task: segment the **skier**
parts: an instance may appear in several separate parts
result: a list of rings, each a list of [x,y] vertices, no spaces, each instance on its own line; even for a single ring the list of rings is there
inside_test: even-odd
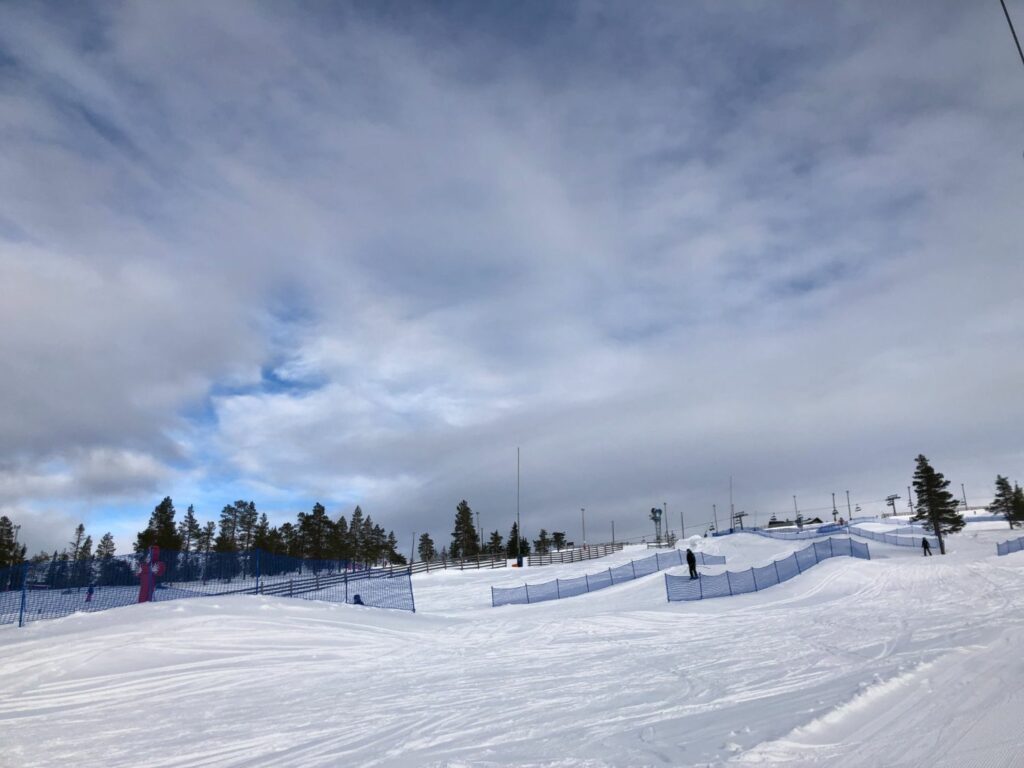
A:
[[[690,579],[697,579],[699,575],[696,569],[696,559],[694,554],[691,549],[687,548],[686,553],[686,558],[689,569]]]
[[[359,594],[355,594],[352,601],[354,605],[365,605],[365,604],[362,600],[360,595]]]
[[[926,537],[922,537],[922,544],[923,556],[931,556],[932,554],[931,550],[930,545]]]

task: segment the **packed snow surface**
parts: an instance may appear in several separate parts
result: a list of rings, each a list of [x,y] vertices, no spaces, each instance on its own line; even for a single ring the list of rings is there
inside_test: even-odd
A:
[[[135,606],[0,629],[0,766],[701,766],[706,765],[995,767],[1024,765],[1021,717],[1024,682],[1024,553],[996,558],[994,542],[1017,536],[1005,528],[974,530],[950,538],[946,558],[870,541],[872,561],[832,558],[791,581],[758,593],[693,603],[666,603],[663,573],[587,595],[536,605],[490,607],[490,588],[579,576],[649,554],[638,546],[601,560],[540,568],[419,574],[413,578],[418,614],[270,597],[204,598]],[[762,565],[807,545],[739,534],[695,543],[706,551],[727,555],[730,571]]]

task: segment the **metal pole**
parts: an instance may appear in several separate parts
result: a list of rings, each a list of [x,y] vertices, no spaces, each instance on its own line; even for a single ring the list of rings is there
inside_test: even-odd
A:
[[[796,495],[793,495],[794,504],[794,508],[796,517],[799,517],[799,512],[797,504],[797,499]]]
[[[667,502],[663,500],[663,512],[665,524],[665,537],[667,542],[669,536],[669,521],[667,509]]]
[[[517,446],[517,477],[516,500],[516,553],[517,565],[522,566],[522,555],[520,549],[521,532],[520,513],[520,448]]]
[[[719,530],[717,518],[717,509],[716,504],[713,504],[713,513],[714,519],[715,531],[718,532]]]
[[[910,485],[907,487],[908,497],[908,505],[911,515],[914,515],[914,510],[911,489]]]
[[[850,497],[848,489],[846,492],[847,503],[848,505],[848,523],[850,518],[852,518],[852,511],[850,501]]]
[[[612,539],[612,543],[614,546],[615,540],[615,525],[614,520],[611,521]]]
[[[682,507],[680,510],[681,532],[681,538],[685,538],[685,527]]]
[[[733,479],[730,474],[729,481],[729,488],[730,510],[730,529],[734,528],[735,522],[735,514],[733,500]]]
[[[416,532],[413,533],[411,550],[409,563],[411,567],[415,560],[414,561],[416,546]]]
[[[962,491],[964,504],[965,508],[965,512],[967,511],[968,505],[966,494],[963,483],[961,483],[961,487]]]
[[[585,508],[581,507],[582,536],[583,546],[586,546],[585,517]]]

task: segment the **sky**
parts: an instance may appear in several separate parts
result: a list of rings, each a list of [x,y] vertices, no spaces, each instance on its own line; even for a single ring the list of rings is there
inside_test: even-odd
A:
[[[565,529],[569,539],[610,540],[653,533],[648,511],[667,504],[670,527],[699,533],[732,502],[758,522],[799,509],[831,513],[832,496],[880,512],[889,493],[904,497],[920,452],[975,504],[989,501],[997,472],[1023,483],[1023,262],[1024,72],[999,7],[951,2],[881,4],[737,3],[225,3],[4,3],[0,15],[0,512],[15,520],[30,551],[63,547],[80,521],[95,538],[110,530],[124,552],[164,495],[208,521],[235,499],[250,499],[277,524],[321,501],[335,517],[360,507],[409,548],[416,532],[446,543],[461,498],[479,512],[482,529],[509,531],[519,497],[524,533]]]

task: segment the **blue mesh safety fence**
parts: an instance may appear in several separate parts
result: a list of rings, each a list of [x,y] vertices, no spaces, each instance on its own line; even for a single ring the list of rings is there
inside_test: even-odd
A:
[[[78,612],[94,612],[143,602],[143,582],[150,582],[149,600],[158,602],[195,597],[236,594],[260,594],[296,597],[415,611],[409,568],[374,569],[340,560],[308,560],[254,551],[239,553],[186,553],[162,551],[157,563],[151,564],[147,555],[132,555],[74,561],[60,559],[19,565],[0,571],[0,625],[61,617]]]
[[[558,579],[536,585],[532,584],[514,587],[492,587],[492,606],[534,603],[575,596],[596,591],[685,563],[685,552],[676,549],[676,553],[660,553],[601,571],[572,579]],[[720,565],[726,562],[726,557],[696,552],[695,557],[698,565]]]
[[[815,543],[782,559],[765,566],[754,567],[744,572],[726,572],[713,575],[702,574],[698,579],[665,573],[666,590],[668,601],[688,601],[748,593],[761,590],[793,578],[822,560],[837,556],[850,556],[862,559],[871,559],[867,544],[848,539],[838,538]]]
[[[926,538],[929,542],[930,547],[934,549],[938,549],[938,539],[934,536],[905,536],[893,533],[882,533],[871,531],[858,527],[851,526],[848,532],[852,535],[873,540],[892,545],[910,547],[921,547],[921,539]]]
[[[636,576],[638,578],[655,573],[659,570],[658,566],[657,555],[633,561],[633,564]]]
[[[606,588],[612,586],[612,582],[610,572],[606,570],[594,574],[590,574],[585,577],[588,587],[588,591],[594,591]]]
[[[997,556],[1003,556],[1015,552],[1021,551],[1024,547],[1024,538],[1019,538],[1017,539],[1009,540],[1005,542],[997,543]]]
[[[560,598],[575,596],[589,592],[588,578],[585,576],[571,579],[558,579],[556,582]]]

